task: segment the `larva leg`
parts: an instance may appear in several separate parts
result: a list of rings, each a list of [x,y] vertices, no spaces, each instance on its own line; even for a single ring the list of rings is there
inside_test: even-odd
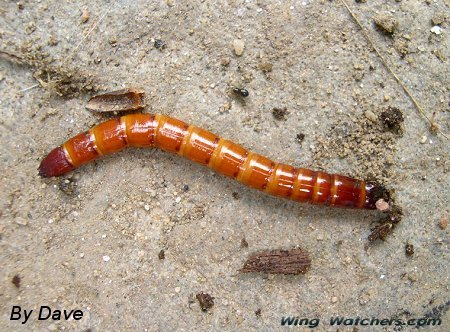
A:
[[[206,165],[221,174],[231,177],[251,187],[265,191],[270,194],[298,201],[335,206],[374,209],[376,201],[381,198],[389,199],[387,192],[382,186],[339,175],[299,168],[275,162],[261,155],[248,151],[241,146],[221,138],[210,132],[164,115],[132,114],[102,123],[70,139],[66,143],[50,152],[42,162],[39,168],[40,175],[44,177],[60,176],[100,156],[118,151],[128,146],[137,147],[158,147],[164,150],[175,153],[201,164]]]

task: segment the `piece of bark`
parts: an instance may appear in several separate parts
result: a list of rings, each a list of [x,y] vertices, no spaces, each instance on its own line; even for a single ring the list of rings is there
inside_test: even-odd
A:
[[[275,274],[305,274],[310,267],[311,261],[307,252],[299,248],[287,250],[277,250],[265,251],[252,254],[245,263],[243,267],[238,271],[243,273],[256,272],[261,272]]]
[[[145,106],[144,99],[144,92],[133,88],[118,90],[94,96],[87,102],[86,108],[93,111],[102,112],[134,111],[142,108]]]

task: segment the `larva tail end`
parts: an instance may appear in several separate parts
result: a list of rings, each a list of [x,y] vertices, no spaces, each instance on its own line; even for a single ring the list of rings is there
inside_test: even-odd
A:
[[[376,202],[381,199],[382,199],[388,203],[390,199],[390,195],[388,190],[382,185],[378,183],[374,182],[367,182],[366,185],[366,198],[365,205],[364,207],[368,209],[376,209]]]
[[[44,158],[39,167],[39,172],[40,176],[45,178],[57,176],[60,176],[73,170],[74,168],[68,160],[61,146],[54,149]]]

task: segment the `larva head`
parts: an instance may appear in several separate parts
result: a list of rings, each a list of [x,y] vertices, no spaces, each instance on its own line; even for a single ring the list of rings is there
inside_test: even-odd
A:
[[[66,156],[62,147],[58,147],[53,150],[44,158],[39,167],[39,174],[43,177],[47,177],[60,176],[73,170],[74,168],[68,160]]]
[[[390,195],[388,190],[382,185],[375,182],[367,182],[366,185],[366,195],[365,208],[370,209],[376,209],[376,202],[381,199],[382,199],[388,203],[390,199]]]

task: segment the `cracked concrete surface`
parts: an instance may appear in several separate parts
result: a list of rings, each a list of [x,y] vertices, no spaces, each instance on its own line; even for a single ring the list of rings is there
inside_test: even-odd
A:
[[[0,204],[0,330],[65,330],[88,331],[117,330],[277,330],[284,315],[321,319],[318,330],[337,330],[328,323],[333,316],[395,318],[440,317],[443,325],[432,329],[445,331],[448,326],[448,229],[441,229],[449,213],[448,139],[435,135],[369,45],[341,1],[117,1],[79,2],[40,0],[0,3],[0,112],[1,161]],[[157,150],[130,149],[83,167],[62,179],[41,180],[36,171],[42,156],[71,136],[109,117],[85,110],[86,102],[92,94],[133,86],[146,91],[147,112],[163,113],[207,129],[277,161],[359,177],[379,176],[395,194],[397,203],[404,209],[403,219],[386,241],[367,246],[367,237],[380,215],[376,212],[325,208],[292,202],[265,195],[174,155]],[[347,1],[374,42],[416,98],[444,132],[449,132],[448,1]],[[249,255],[255,251],[300,246],[310,253],[313,268],[303,277],[236,273]],[[376,117],[389,106],[399,107],[405,119],[399,136],[377,129]],[[82,320],[38,321],[36,312],[43,304],[59,310],[83,310]],[[372,20],[377,13],[388,13],[399,23],[392,35],[383,33]],[[13,305],[35,310],[27,324],[9,319]],[[215,305],[204,313],[194,296],[201,291],[212,295]],[[229,90],[232,85],[246,88],[250,95],[240,99]],[[242,56],[236,56],[232,42],[238,38],[245,43]],[[286,120],[273,118],[272,108],[287,108]],[[335,140],[345,145],[346,153],[332,149]],[[414,256],[405,256],[405,244],[414,245]],[[155,49],[154,40],[164,40],[166,48]],[[394,330],[386,325],[372,330]],[[249,247],[239,246],[244,237]],[[305,135],[301,145],[296,134]],[[157,257],[164,249],[165,259]]]

